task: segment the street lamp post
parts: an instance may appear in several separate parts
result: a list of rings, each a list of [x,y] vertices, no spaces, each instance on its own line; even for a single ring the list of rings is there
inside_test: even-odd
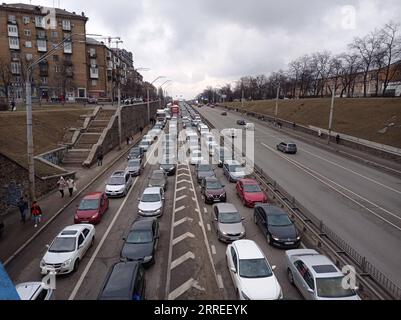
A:
[[[162,87],[166,84],[172,82],[172,80],[166,80],[164,83],[159,86],[159,92],[161,91],[163,95],[164,98],[163,90]],[[159,107],[161,110],[161,100],[159,97]]]
[[[150,124],[150,100],[149,102],[150,98],[149,87],[153,85],[153,83],[154,83],[158,80],[163,78],[167,78],[164,76],[159,76],[153,80],[148,86],[147,84],[147,107],[148,121]]]
[[[72,38],[75,36],[102,36],[95,34],[85,34],[75,33],[67,37],[57,44],[50,50],[46,54],[42,56],[38,59],[30,64],[27,68],[26,73],[26,81],[25,85],[26,95],[26,102],[27,124],[27,148],[28,164],[28,168],[29,200],[30,204],[36,200],[35,183],[34,153],[33,131],[32,114],[31,78],[32,76],[33,68],[38,65],[52,55],[61,48],[68,42],[72,42]]]
[[[336,89],[334,84],[332,91],[332,95],[330,111],[329,121],[328,134],[328,139],[327,143],[330,144],[331,133],[332,129],[332,125],[334,109],[334,108],[335,93]]]
[[[278,85],[276,98],[275,113],[275,124],[277,123],[278,113],[278,105],[279,101],[280,87],[280,82]]]

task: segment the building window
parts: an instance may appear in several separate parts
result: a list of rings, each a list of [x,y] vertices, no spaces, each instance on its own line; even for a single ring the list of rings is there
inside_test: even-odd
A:
[[[62,20],[62,26],[63,30],[65,30],[70,31],[71,29],[71,24],[70,20]]]
[[[30,17],[28,16],[24,16],[23,18],[23,22],[25,25],[30,23]]]
[[[51,33],[51,37],[54,38],[58,38],[58,32],[56,31],[52,31]]]
[[[43,30],[41,30],[37,32],[37,37],[40,39],[45,39],[46,37],[46,32]]]
[[[72,54],[72,43],[70,42],[65,42],[64,45],[64,53]]]
[[[81,98],[86,98],[86,89],[84,88],[78,88],[78,97]]]
[[[15,25],[8,25],[8,34],[9,36],[18,37],[18,27]]]
[[[19,75],[21,72],[21,66],[19,62],[11,62],[11,73],[15,75]]]
[[[47,44],[46,40],[38,39],[37,42],[38,51],[42,52],[46,52],[47,50]]]
[[[44,86],[45,85],[48,83],[48,78],[46,77],[41,77],[41,82]]]
[[[94,57],[96,54],[96,49],[94,48],[90,48],[90,57]]]
[[[45,22],[44,17],[40,16],[35,16],[35,26],[39,28],[44,28],[45,26]]]
[[[92,59],[91,58],[90,63],[92,67],[96,67],[97,63],[97,60],[96,59]]]
[[[33,55],[31,54],[26,54],[26,59],[27,61],[31,61],[33,59]]]
[[[95,80],[92,80],[92,86],[97,86],[97,82],[99,81]]]
[[[90,78],[98,79],[98,68],[95,68],[91,67],[90,70]]]
[[[19,38],[17,37],[10,37],[9,39],[9,43],[10,49],[19,49]]]
[[[30,41],[25,41],[25,47],[28,48],[32,48],[32,42]]]
[[[12,23],[16,23],[16,19],[15,15],[9,15],[8,17],[8,21]]]
[[[24,34],[26,37],[30,37],[31,35],[31,31],[27,29],[24,30]]]
[[[54,69],[55,71],[55,73],[57,73],[61,72],[61,70],[60,66],[56,65]]]

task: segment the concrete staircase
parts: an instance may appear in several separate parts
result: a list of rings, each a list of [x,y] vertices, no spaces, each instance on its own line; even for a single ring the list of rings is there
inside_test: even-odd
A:
[[[81,166],[86,159],[87,159],[92,148],[98,141],[102,134],[104,130],[108,125],[111,118],[114,114],[115,110],[102,110],[98,114],[94,120],[93,119],[85,132],[81,133],[78,139],[73,148],[72,147],[64,157],[63,162],[64,165],[77,166]]]

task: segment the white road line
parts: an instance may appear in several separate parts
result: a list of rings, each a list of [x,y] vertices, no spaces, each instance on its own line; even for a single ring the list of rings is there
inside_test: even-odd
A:
[[[192,197],[192,200],[195,201],[196,201],[195,197]]]
[[[189,174],[187,173],[183,173],[176,176],[178,177],[185,176],[189,177]]]
[[[195,280],[191,278],[184,283],[169,294],[168,295],[168,300],[174,300],[190,289],[191,289],[193,284],[195,281]]]
[[[68,300],[74,300],[75,297],[92,265],[102,246],[109,234],[116,221],[125,205],[131,193],[134,189],[135,184],[138,180],[138,178],[136,178],[133,184],[121,205],[120,206],[117,212],[114,216],[113,219],[107,229],[100,242],[96,248],[95,252],[92,255],[90,259],[73,290]]]
[[[223,279],[222,278],[221,274],[218,274],[217,276],[219,289],[224,289]]]
[[[186,195],[182,195],[184,196],[181,196],[175,199],[177,200],[175,200],[176,202],[184,199],[188,196]]]
[[[213,255],[216,255],[216,247],[213,245],[211,245],[211,250]]]
[[[182,241],[188,238],[195,238],[195,235],[189,232],[186,233],[182,235],[181,235],[173,240],[173,246]]]
[[[382,187],[392,191],[396,193],[401,194],[401,191],[395,189],[391,187],[381,183],[373,179],[363,175],[353,170],[347,168],[341,165],[329,160],[325,158],[308,151],[304,149],[301,149],[302,151],[311,155],[322,160],[327,162],[344,170],[352,173],[367,180],[376,184]]]
[[[292,164],[321,182],[361,207],[392,226],[401,232],[401,228],[396,225],[375,212],[358,201],[347,195],[322,179],[325,179],[329,181],[340,188],[356,196],[377,208],[399,220],[401,220],[401,218],[385,209],[372,202],[367,199],[344,187],[324,176],[309,168],[279,153],[274,149],[270,147],[263,143],[261,144]]]
[[[184,206],[182,206],[178,208],[173,210],[175,213],[176,213],[185,209],[187,207]],[[175,205],[175,200],[174,203]]]
[[[211,227],[210,224],[207,224],[207,228],[209,232],[211,231]]]
[[[207,214],[208,212],[207,208],[206,207],[202,208],[204,209],[204,213]]]
[[[190,259],[194,260],[195,259],[195,255],[191,252],[190,251],[186,253],[172,262],[170,271],[171,270],[172,270],[186,261]]]
[[[193,222],[193,219],[188,217],[186,217],[174,223],[174,227],[176,227],[184,223],[190,221],[188,222]]]
[[[181,180],[177,182],[177,184],[185,182],[190,183],[191,183],[191,181],[184,179],[185,180]]]
[[[176,192],[179,192],[184,190],[188,188],[186,187],[182,187],[178,189],[176,189]]]

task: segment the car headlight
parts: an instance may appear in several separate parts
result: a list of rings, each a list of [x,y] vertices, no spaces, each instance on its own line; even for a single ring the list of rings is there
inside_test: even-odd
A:
[[[227,236],[229,234],[225,232],[221,232],[222,235]]]
[[[300,240],[302,238],[299,236],[297,236],[296,240]]]
[[[72,260],[73,259],[70,259],[66,260],[63,264],[62,262],[62,267],[67,267],[71,264]]]
[[[93,215],[92,218],[92,219],[96,219],[98,217],[98,213],[97,213]]]
[[[159,209],[155,211],[157,212],[155,213],[160,213],[161,211],[161,209]]]
[[[273,237],[275,236],[271,237],[273,238],[273,240],[277,241],[281,240],[277,237]]]
[[[150,261],[152,258],[152,256],[145,256],[143,260],[144,263],[145,261],[145,263]]]
[[[251,300],[242,290],[241,292],[242,296],[244,299],[245,300]]]

